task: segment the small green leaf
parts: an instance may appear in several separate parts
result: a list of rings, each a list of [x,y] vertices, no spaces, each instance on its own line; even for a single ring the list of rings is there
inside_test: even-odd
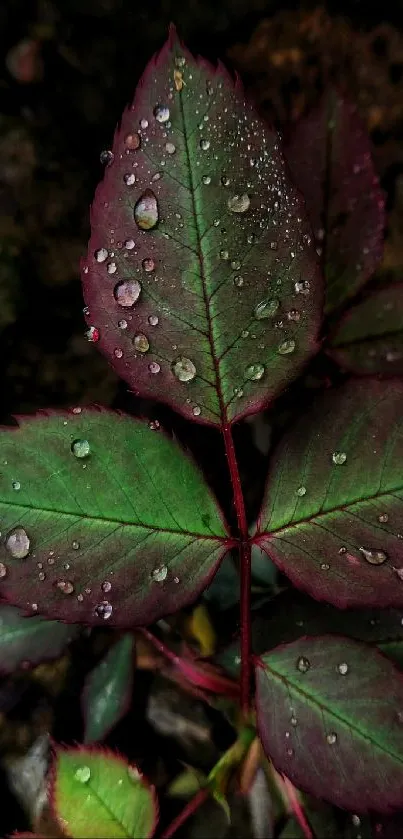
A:
[[[257,721],[263,747],[277,769],[282,772],[297,786],[342,808],[359,813],[371,811],[388,812],[403,806],[403,676],[388,659],[367,645],[341,637],[323,636],[315,638],[304,638],[264,654],[256,666],[257,692]]]
[[[362,380],[350,382],[323,395],[282,440],[271,464],[265,498],[260,516],[260,530],[254,539],[294,584],[319,600],[326,600],[342,608],[350,606],[403,606],[403,386],[400,380],[382,381]]]
[[[132,690],[133,674],[134,639],[132,634],[128,633],[115,643],[105,656],[91,672],[88,677],[83,694],[83,703],[85,722],[85,732],[84,743],[90,743],[102,740],[124,715],[129,703]]]
[[[94,409],[47,415],[21,421],[19,428],[0,432],[0,514],[3,534],[0,541],[0,595],[15,605],[70,622],[127,626],[148,623],[191,602],[207,585],[227,548],[226,530],[217,504],[198,469],[180,447],[162,432],[121,414]]]
[[[154,834],[157,818],[157,804],[154,791],[144,780],[135,767],[129,765],[123,758],[107,750],[83,749],[79,748],[62,750],[58,748],[56,752],[51,781],[51,801],[54,814],[66,834],[75,839],[146,839]]]
[[[76,637],[78,630],[74,627],[54,621],[47,621],[39,617],[26,617],[16,608],[6,605],[0,605],[0,672],[5,673],[11,673],[20,666],[27,663],[33,665],[45,660],[56,658],[71,641]]]

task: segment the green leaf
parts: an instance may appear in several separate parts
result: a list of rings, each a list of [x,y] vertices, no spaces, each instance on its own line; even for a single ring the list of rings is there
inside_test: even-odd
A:
[[[282,440],[271,463],[265,497],[260,517],[260,527],[254,539],[294,584],[319,600],[326,600],[342,608],[349,606],[402,606],[403,599],[403,383],[397,380],[386,382],[363,380],[350,382],[323,395]]]
[[[380,653],[364,644],[341,637],[323,636],[316,638],[304,638],[265,654],[256,666],[257,692],[257,722],[264,749],[278,770],[282,772],[297,786],[340,807],[359,813],[371,811],[388,812],[403,806],[403,675]]]
[[[154,790],[145,781],[135,767],[129,765],[124,759],[110,751],[78,748],[65,750],[57,748],[52,774],[50,794],[54,814],[63,829],[73,839],[146,839],[154,834],[158,810]]]
[[[47,621],[39,617],[27,617],[14,607],[0,604],[0,672],[5,673],[11,673],[22,665],[35,665],[42,661],[58,657],[66,646],[77,636],[78,630],[74,627],[54,621]]]
[[[0,514],[3,534],[0,542],[1,596],[18,606],[69,622],[129,626],[148,623],[191,602],[208,584],[227,547],[226,530],[219,509],[197,468],[176,443],[139,421],[117,413],[87,409],[78,413],[60,413],[21,421],[20,428],[0,432]]]
[[[112,147],[113,157],[97,190],[91,216],[92,233],[82,273],[89,334],[125,381],[141,395],[166,402],[192,420],[221,425],[256,411],[290,382],[317,348],[317,336],[321,318],[322,281],[302,198],[291,183],[275,132],[261,120],[245,96],[238,79],[235,83],[221,64],[216,68],[204,60],[195,60],[172,32],[169,40],[160,53],[152,59],[139,83],[133,105],[124,113]]]
[[[124,715],[129,704],[132,691],[133,676],[134,639],[132,634],[127,633],[111,647],[109,651],[89,674],[83,693],[83,708],[85,720],[85,730],[84,743],[90,743],[102,740]]]
[[[330,337],[327,353],[345,369],[358,374],[379,373],[390,375],[403,375],[403,289],[401,283],[371,291],[364,299],[351,308],[343,315]]]

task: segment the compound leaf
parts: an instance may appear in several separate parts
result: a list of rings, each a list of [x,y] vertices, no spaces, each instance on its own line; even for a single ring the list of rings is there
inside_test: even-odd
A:
[[[360,375],[381,373],[385,375],[403,375],[403,287],[401,283],[372,291],[361,301],[346,311],[332,333],[327,351],[329,355],[345,369]]]
[[[119,721],[124,715],[128,707],[132,691],[133,675],[134,638],[132,634],[128,633],[115,643],[88,676],[83,693],[83,706],[85,721],[85,731],[84,742],[88,744],[97,741],[103,740],[109,732]]]
[[[77,636],[78,630],[74,627],[55,621],[47,621],[40,617],[27,617],[16,608],[12,606],[0,604],[0,672],[9,674],[22,665],[34,665],[42,661],[58,657],[66,646]]]
[[[208,584],[226,549],[226,533],[219,509],[197,468],[176,443],[144,423],[121,414],[84,408],[80,413],[62,413],[22,420],[19,429],[3,430],[0,434],[0,512],[3,534],[0,541],[1,596],[21,608],[42,613],[68,622],[128,626],[147,623],[190,602]]]
[[[383,251],[383,234],[385,222],[384,199],[374,170],[369,139],[354,106],[334,90],[330,90],[318,106],[297,124],[285,148],[285,154],[294,180],[304,196],[312,226],[321,254],[326,283],[326,310],[331,311],[355,294],[374,272],[381,259]]]
[[[272,462],[257,535],[253,538],[294,584],[319,600],[326,600],[340,607],[355,606],[403,606],[403,383],[397,380],[385,382],[359,379],[325,394],[283,439]]]
[[[133,105],[123,115],[101,185],[97,189],[91,216],[92,233],[82,271],[90,339],[95,340],[121,377],[139,394],[166,402],[191,419],[220,426],[257,410],[292,380],[317,347],[316,337],[320,323],[322,296],[318,261],[301,197],[290,182],[275,132],[264,123],[246,100],[239,81],[234,82],[221,64],[216,69],[204,60],[195,60],[172,32],[169,41],[148,66],[138,86]]]
[[[50,794],[53,811],[56,818],[68,835],[74,839],[147,839],[154,834],[158,812],[154,789],[147,784],[135,767],[129,766],[123,758],[111,751],[79,748],[65,750],[57,748],[52,773]]]
[[[304,638],[264,654],[256,666],[257,692],[256,702],[258,727],[264,749],[278,770],[287,775],[295,785],[342,808],[361,813],[370,811],[389,812],[403,806],[403,727],[402,723],[403,675],[378,651],[359,642],[333,636],[324,636],[316,638]]]

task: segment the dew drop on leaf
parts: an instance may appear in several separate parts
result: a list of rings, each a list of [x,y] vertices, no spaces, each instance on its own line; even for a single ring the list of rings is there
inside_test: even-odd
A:
[[[199,405],[194,405],[192,409],[192,412],[194,416],[200,416],[201,412],[201,409]]]
[[[278,346],[277,350],[280,355],[285,355],[294,352],[295,348],[295,342],[293,339],[289,339],[284,341]]]
[[[142,118],[140,121],[140,126],[144,131],[148,126],[149,124],[147,119],[146,118]]]
[[[221,250],[220,253],[220,258],[225,261],[229,259],[229,252],[226,250]]]
[[[300,294],[305,295],[309,294],[310,290],[310,283],[307,281],[303,281],[301,282],[296,282],[294,286],[296,294]]]
[[[234,278],[234,285],[239,288],[243,286],[244,282],[244,280],[242,276],[238,275]]]
[[[141,141],[140,135],[137,132],[126,135],[124,142],[127,149],[131,151],[137,150],[140,147]]]
[[[134,336],[133,343],[136,350],[141,353],[146,353],[149,349],[150,345],[148,339],[146,335],[142,333],[139,333]]]
[[[306,487],[304,486],[300,486],[296,491],[296,495],[300,497],[301,497],[305,496],[306,492]]]
[[[87,766],[83,766],[78,768],[75,773],[75,777],[77,781],[84,784],[89,782],[88,781],[90,780],[91,774],[90,768]]]
[[[85,332],[88,341],[93,342],[95,342],[94,343],[99,341],[100,335],[99,329],[94,326],[90,326],[90,328]]]
[[[98,263],[103,263],[108,257],[108,251],[106,248],[102,247],[102,248],[97,249],[94,254],[95,258]]]
[[[173,361],[172,369],[174,374],[178,380],[182,382],[186,382],[190,381],[195,378],[196,374],[196,368],[193,362],[188,358],[182,356],[178,358],[174,363]]]
[[[123,330],[127,329],[128,324],[126,320],[124,319],[122,319],[118,321],[118,327]]]
[[[347,457],[346,453],[338,451],[334,451],[332,455],[332,460],[335,465],[341,465],[345,463],[347,459]]]
[[[20,526],[13,529],[7,536],[5,544],[6,548],[14,559],[23,559],[27,557],[30,549],[30,540],[24,528]]]
[[[299,672],[304,673],[308,672],[310,668],[310,663],[309,659],[303,656],[302,656],[298,658],[297,663],[297,668]]]
[[[136,179],[134,173],[128,173],[124,174],[123,178],[125,185],[130,186],[134,185]]]
[[[357,814],[353,814],[352,817],[352,822],[354,826],[359,827],[361,823],[361,819],[360,818]]]
[[[102,165],[107,165],[113,162],[114,156],[113,152],[110,150],[102,150],[100,154],[100,161]]]
[[[211,182],[211,177],[209,176],[203,176],[202,180],[204,185],[209,185]]]
[[[154,271],[155,267],[155,263],[153,259],[151,258],[147,258],[143,259],[142,264],[143,270],[147,273]]]
[[[269,300],[263,301],[256,306],[254,310],[254,314],[255,318],[259,320],[271,317],[276,313],[279,307],[280,303],[279,299],[273,299]]]
[[[298,723],[297,722],[297,718],[294,716],[293,715],[290,719],[290,724],[294,727],[296,727]]]
[[[245,378],[249,380],[256,381],[260,380],[263,376],[265,372],[265,368],[263,364],[258,363],[252,364],[248,366],[245,370]]]
[[[347,663],[345,662],[341,662],[337,667],[338,672],[342,675],[346,675],[348,672],[349,668]]]
[[[162,124],[168,121],[170,117],[170,112],[168,107],[163,105],[157,105],[154,109],[153,113],[155,118],[158,122]]]
[[[147,189],[138,200],[134,208],[134,218],[139,229],[147,231],[152,229],[157,225],[159,217],[157,200],[152,190]]]
[[[74,587],[71,581],[61,580],[56,583],[57,588],[64,594],[69,595],[73,593],[74,591]]]
[[[131,250],[134,249],[135,245],[135,244],[134,240],[130,238],[125,241],[124,245],[127,250]]]
[[[336,743],[337,739],[337,735],[333,732],[326,734],[326,739],[328,744],[330,745],[334,745]]]
[[[77,439],[72,442],[71,446],[71,450],[73,454],[76,458],[82,459],[88,457],[90,453],[90,445],[87,439]]]
[[[161,582],[165,581],[166,578],[168,573],[168,569],[166,565],[162,565],[155,568],[154,568],[150,575],[152,580],[156,582]]]
[[[72,543],[72,548],[75,550],[79,550],[80,546],[80,543],[76,540],[75,539]]]
[[[210,147],[210,141],[206,139],[201,139],[200,142],[200,147],[203,151],[207,151]]]
[[[300,313],[295,309],[293,309],[287,312],[287,319],[294,322],[298,322],[300,319]]]
[[[4,579],[6,577],[7,573],[7,569],[4,563],[0,562],[0,579]]]
[[[245,193],[241,195],[235,195],[227,200],[227,205],[229,210],[233,213],[238,213],[240,214],[245,212],[249,209],[250,205],[250,199],[249,195]]]
[[[149,371],[153,374],[157,374],[160,372],[161,368],[159,363],[157,362],[151,362],[148,366]]]
[[[109,601],[104,600],[95,607],[95,613],[100,619],[107,620],[112,616],[113,608]]]
[[[387,523],[389,519],[389,517],[387,513],[384,513],[379,515],[378,520],[381,523]]]
[[[114,349],[114,356],[119,359],[121,359],[123,356],[123,351],[120,347]]]
[[[387,559],[387,555],[384,551],[380,550],[373,550],[367,549],[363,547],[360,547],[359,550],[363,555],[366,561],[370,564],[376,565],[380,565],[384,563]]]
[[[114,289],[114,297],[117,303],[122,307],[127,308],[132,307],[139,297],[141,292],[141,284],[136,280],[127,280],[125,281],[121,281],[117,283]]]
[[[13,480],[12,482],[12,486],[13,490],[18,491],[21,489],[21,483],[17,480]]]
[[[101,586],[101,588],[104,593],[108,593],[111,589],[112,587],[112,583],[111,585],[110,581],[104,581]]]
[[[176,150],[176,149],[175,145],[171,142],[167,142],[165,145],[165,148],[168,154],[171,155],[175,154]]]
[[[151,326],[154,326],[158,325],[159,321],[159,320],[158,316],[154,315],[150,315],[148,318],[148,321]]]

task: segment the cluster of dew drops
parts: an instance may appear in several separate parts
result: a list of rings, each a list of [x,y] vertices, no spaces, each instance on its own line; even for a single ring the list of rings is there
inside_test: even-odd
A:
[[[26,560],[30,555],[35,556],[32,552],[31,539],[24,526],[19,525],[12,528],[5,536],[5,549],[12,560]],[[71,454],[79,461],[85,461],[91,456],[91,447],[89,441],[83,438],[75,438],[70,445]],[[96,616],[103,620],[109,620],[113,613],[113,607],[109,600],[103,599],[96,605],[94,611]],[[168,578],[168,567],[164,565],[158,565],[150,572],[150,582],[162,583]],[[55,586],[62,595],[72,595],[76,592],[74,584],[70,579],[63,578],[56,581]],[[38,579],[41,583],[46,580],[46,573],[43,562],[37,562]],[[100,587],[103,594],[109,594],[112,589],[112,583],[108,580],[104,580]],[[55,550],[49,549],[47,559],[48,568],[55,565]],[[0,581],[5,579],[8,574],[8,566],[0,561]],[[21,482],[13,479],[11,485],[13,491],[18,492],[22,489]],[[79,541],[75,539],[71,542],[71,548],[75,551],[79,551],[81,546]],[[77,602],[84,602],[84,594],[80,592],[77,596]],[[155,429],[159,427],[159,422],[150,422],[150,428]],[[38,611],[38,603],[30,603],[33,612]],[[71,567],[69,562],[64,562],[64,570],[69,571]],[[84,590],[85,595],[91,595],[91,587]],[[80,413],[82,408],[74,408],[72,413]],[[180,578],[176,576],[172,580],[176,584],[180,582]],[[83,462],[83,468],[86,468],[87,463]]]
[[[265,134],[260,138],[262,143],[258,156],[254,156],[254,147],[251,141],[259,127],[245,110],[244,120],[235,115],[237,135],[230,143],[231,147],[237,146],[240,139],[246,143],[245,159],[255,180],[268,190],[270,201],[260,204],[261,219],[257,226],[267,230],[268,222],[275,228],[278,223],[278,213],[282,201],[284,209],[289,201],[283,181],[283,177],[266,146]],[[167,133],[171,127],[170,99],[193,81],[191,72],[185,73],[186,58],[179,56],[175,60],[172,86],[165,103],[156,103],[153,112],[154,123],[161,126],[165,157],[160,162],[161,170],[150,175],[151,185],[145,189],[135,203],[133,211],[134,220],[139,231],[152,231],[160,220],[158,201],[152,186],[163,177],[163,169],[170,158],[174,160],[177,149]],[[271,292],[270,296],[261,300],[254,306],[248,327],[243,330],[239,338],[258,337],[253,331],[253,323],[272,319],[276,329],[295,327],[301,319],[301,310],[293,308],[282,314],[280,298]],[[223,189],[225,210],[239,218],[251,215],[253,183],[247,180],[246,187],[251,191],[234,191],[231,177],[225,173],[219,178]],[[131,311],[136,305],[142,292],[142,282],[137,278],[117,279],[112,293],[116,302],[128,314],[118,320],[119,330],[127,330]],[[223,108],[210,126],[208,110],[201,119],[199,147],[208,167],[209,153],[217,161],[218,157],[214,150],[214,138],[220,140],[221,121],[228,118],[228,108],[223,95]],[[111,250],[103,246],[96,249],[94,256],[96,262],[104,265],[108,275],[119,275],[115,251],[124,249],[123,257],[137,254],[135,240],[130,238],[123,242],[114,243]],[[149,120],[144,117],[139,120],[139,129],[127,134],[124,140],[124,153],[132,161],[133,170],[138,164],[135,153],[148,143]],[[176,379],[183,383],[191,382],[197,375],[196,365],[192,359],[180,355],[172,361],[171,370]],[[220,259],[234,270],[233,281],[237,291],[244,286],[245,279],[239,272],[241,261],[232,257],[224,245],[219,253]],[[245,365],[243,382],[259,382],[266,373],[265,366],[259,359]],[[132,337],[135,353],[145,357],[153,340],[142,331]],[[277,343],[277,351],[280,356],[289,357],[296,349],[295,337],[289,335]],[[294,292],[303,300],[310,292],[310,281],[299,278],[294,284]],[[142,260],[141,267],[145,275],[151,276],[156,270],[156,262],[151,255]],[[123,182],[128,188],[136,185],[136,176],[132,170],[123,175]],[[86,334],[90,341],[99,341],[101,331],[95,326],[90,326]],[[162,370],[159,361],[153,360],[147,365],[150,375],[157,375]],[[224,86],[218,81],[215,88],[209,80],[206,85],[207,99]],[[109,165],[113,164],[114,154],[110,151],[104,151],[100,159]],[[290,212],[288,225],[282,232],[282,238],[288,239],[291,235],[292,217]],[[246,235],[245,246],[252,245],[258,236],[249,230]],[[159,315],[151,314],[147,319],[150,327],[159,325]],[[208,174],[203,174],[201,181],[207,188],[214,179]],[[312,241],[306,233],[299,247],[303,250]],[[122,359],[125,353],[121,347],[115,347],[114,354],[117,359]],[[243,395],[243,386],[236,386],[233,395],[240,399]],[[195,404],[192,409],[195,416],[201,415],[201,407]],[[271,241],[270,251],[278,250],[278,241]],[[290,264],[296,256],[296,250],[291,250],[289,254]],[[272,283],[271,273],[268,269],[267,283]],[[218,217],[213,223],[218,228],[221,222]],[[279,277],[275,282],[279,287],[282,281]],[[269,173],[269,183],[265,187],[265,180]],[[259,349],[265,349],[264,343],[259,343]],[[278,145],[274,143],[274,151],[278,152]],[[89,310],[85,309],[85,315],[90,316]],[[196,101],[195,114],[199,113]],[[280,263],[287,257],[283,254]],[[88,265],[83,270],[88,273]]]

